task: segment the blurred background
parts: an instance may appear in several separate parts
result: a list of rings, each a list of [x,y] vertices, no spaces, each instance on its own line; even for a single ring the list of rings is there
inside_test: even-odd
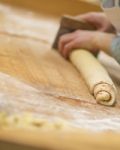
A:
[[[101,0],[101,2],[102,2],[104,7],[109,7],[107,8],[111,7],[115,7],[113,6],[118,7],[120,6],[120,0]]]

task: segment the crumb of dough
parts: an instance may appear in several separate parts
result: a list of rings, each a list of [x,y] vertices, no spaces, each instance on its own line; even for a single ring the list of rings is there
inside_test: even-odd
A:
[[[54,129],[59,130],[66,129],[70,129],[70,125],[65,121],[61,119],[58,120],[58,119],[54,121],[50,121],[46,119],[36,118],[30,114],[24,114],[20,115],[16,114],[12,115],[7,115],[7,113],[3,112],[1,112],[0,115],[0,128],[18,128],[33,129],[40,129],[45,130],[52,129],[50,130]]]

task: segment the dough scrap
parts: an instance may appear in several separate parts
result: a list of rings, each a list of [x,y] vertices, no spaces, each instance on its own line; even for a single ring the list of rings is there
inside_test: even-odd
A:
[[[34,129],[41,130],[39,129],[46,130],[55,130],[70,129],[72,128],[66,121],[61,119],[57,119],[53,121],[52,121],[45,119],[39,118],[35,118],[32,114],[28,114],[28,113],[20,115],[16,114],[12,115],[8,115],[8,114],[4,112],[0,112],[0,128],[6,129],[7,128],[17,128],[30,129]]]

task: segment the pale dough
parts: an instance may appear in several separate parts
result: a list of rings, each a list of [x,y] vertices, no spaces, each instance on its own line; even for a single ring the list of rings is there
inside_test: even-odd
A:
[[[69,130],[70,129],[71,131],[72,127],[72,126],[69,125],[65,120],[59,119],[53,120],[51,121],[47,119],[40,118],[36,118],[31,114],[27,113],[23,114],[19,115],[21,114],[8,115],[8,114],[4,112],[0,112],[0,128],[3,129],[11,129],[15,128],[18,129],[22,129],[39,130],[60,130],[65,129]]]
[[[74,50],[70,55],[70,59],[71,61],[78,70],[82,75],[85,80],[87,85],[88,85],[90,91],[94,96],[96,100],[99,104],[108,105],[106,106],[111,106],[115,103],[116,97],[116,89],[113,82],[110,77],[106,70],[93,55],[89,52],[85,50]]]

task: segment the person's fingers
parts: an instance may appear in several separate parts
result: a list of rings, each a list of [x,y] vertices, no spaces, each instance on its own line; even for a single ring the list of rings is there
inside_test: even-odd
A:
[[[81,15],[77,16],[76,19],[81,19],[87,22],[96,27],[96,29],[98,29],[100,31],[107,31],[105,30],[111,27],[109,26],[112,26],[110,22],[107,18],[107,17],[104,13],[100,13],[90,12],[92,13],[88,13]]]
[[[69,34],[62,35],[59,40],[58,47],[60,53],[63,49],[65,44],[71,41],[75,38],[75,34],[73,33],[67,33]]]
[[[73,40],[75,41],[72,41],[66,44],[62,52],[61,52],[63,57],[67,59],[69,58],[70,53],[74,50],[79,48],[80,49],[84,49],[90,51],[93,55],[97,57],[97,56],[99,52],[99,50],[97,49],[86,49],[84,45],[83,46],[81,42],[81,45],[79,41],[79,44],[77,40]]]
[[[68,58],[71,51],[79,47],[78,44],[78,42],[76,38],[75,40],[73,40],[65,44],[63,50],[61,52],[63,56],[63,57]],[[79,44],[80,44],[80,43],[79,42]]]
[[[111,24],[107,24],[98,29],[98,31],[105,32],[105,31],[109,33],[115,33],[116,35],[116,30],[114,26]]]
[[[106,15],[103,13],[99,13],[91,12],[93,13],[89,13],[81,15],[78,17],[89,23],[95,26],[98,31],[106,32],[111,33],[116,33],[116,29],[115,28],[108,19]]]
[[[81,19],[85,21],[94,25],[99,13],[95,14],[97,13],[91,12],[93,13],[88,13],[80,15],[75,17],[77,19]]]
[[[91,13],[84,13],[86,14],[82,14],[75,16],[75,19],[81,19],[85,20],[91,17]]]

